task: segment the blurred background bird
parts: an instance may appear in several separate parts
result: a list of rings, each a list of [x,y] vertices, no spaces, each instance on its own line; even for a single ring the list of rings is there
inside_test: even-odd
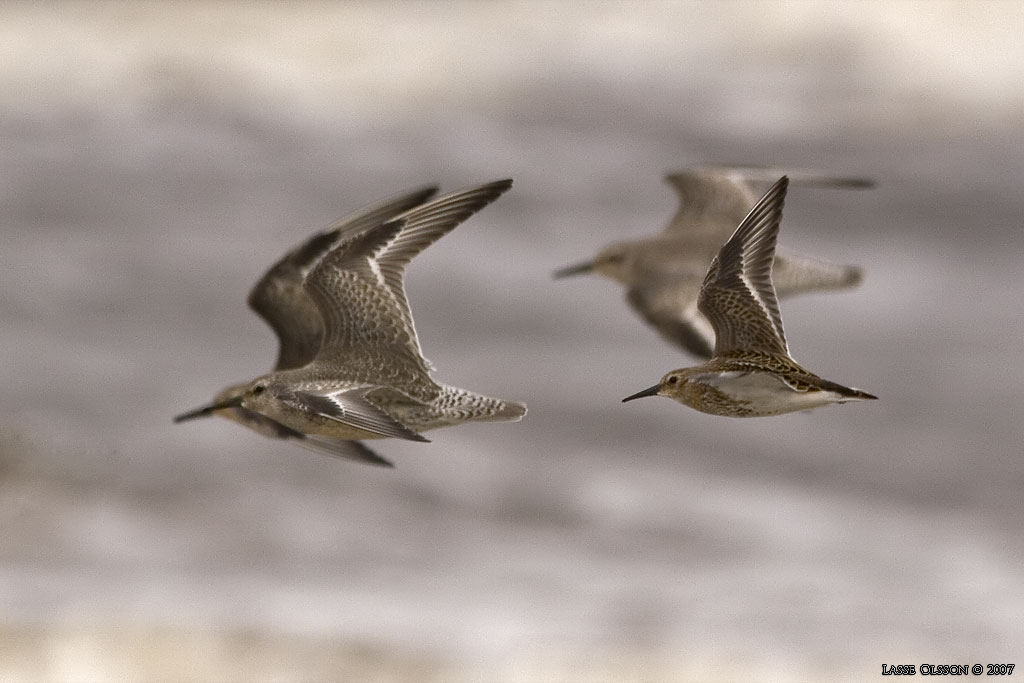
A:
[[[667,340],[699,357],[710,358],[714,347],[714,334],[707,319],[697,308],[697,298],[708,266],[721,245],[733,232],[753,206],[757,198],[747,181],[757,180],[773,182],[783,171],[765,168],[697,167],[666,176],[665,180],[674,187],[681,205],[666,228],[657,236],[615,242],[601,249],[594,260],[556,270],[557,278],[592,272],[617,281],[626,286],[626,298],[630,305]],[[859,284],[862,278],[861,268],[852,265],[840,266],[784,252],[775,256],[773,279],[778,296],[784,297],[798,293],[849,288]],[[871,188],[873,182],[865,178],[833,176],[812,172],[786,171],[794,182],[827,187]]]

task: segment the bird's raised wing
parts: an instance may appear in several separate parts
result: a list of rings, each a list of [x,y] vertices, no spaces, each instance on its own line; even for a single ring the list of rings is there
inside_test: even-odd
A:
[[[747,214],[757,197],[751,187],[752,183],[772,183],[782,175],[786,175],[794,185],[821,188],[867,189],[875,186],[873,179],[860,176],[845,176],[804,169],[784,171],[774,167],[746,165],[704,165],[667,175],[664,179],[675,188],[680,200],[680,209],[665,230],[666,234],[692,237],[695,243],[704,238],[717,246]]]
[[[756,201],[756,197],[741,177],[724,168],[709,168],[690,169],[665,176],[665,180],[676,190],[680,203],[679,209],[665,230],[664,234],[691,240],[696,243],[720,244],[742,220]]]
[[[438,387],[429,377],[429,366],[421,352],[404,289],[404,269],[413,256],[508,189],[512,181],[499,181],[448,195],[417,207],[377,227],[342,241],[320,260],[306,278],[305,288],[317,307],[324,324],[323,342],[314,362],[333,368],[343,366],[345,374],[354,381],[400,388],[416,400],[428,400],[437,395]]]
[[[279,339],[279,351],[275,370],[283,370],[304,366],[312,360],[320,346],[323,326],[318,310],[302,286],[303,280],[318,260],[334,245],[347,236],[355,235],[380,225],[397,215],[421,204],[436,193],[436,187],[424,187],[365,207],[334,223],[330,228],[314,235],[301,245],[290,251],[264,274],[249,293],[248,302],[250,308],[263,318],[274,331]]]
[[[488,204],[492,202],[511,187],[513,180],[507,179],[486,184],[447,195],[425,205],[411,209],[395,219],[404,223],[399,233],[378,253],[377,262],[384,281],[391,291],[416,344],[418,351],[422,356],[404,286],[405,267],[415,256]]]
[[[698,300],[698,308],[708,318],[716,334],[715,356],[739,350],[755,350],[789,356],[772,276],[772,267],[785,197],[789,179],[783,175],[753,207],[715,257],[705,278]]]

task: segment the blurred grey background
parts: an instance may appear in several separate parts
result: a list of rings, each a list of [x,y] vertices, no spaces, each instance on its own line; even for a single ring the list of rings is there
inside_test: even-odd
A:
[[[5,3],[0,8],[0,530],[0,680],[131,680],[622,681],[874,679],[883,664],[1024,662],[1023,353],[1024,12],[1018,2],[378,3],[311,4]],[[170,417],[270,368],[277,348],[270,330],[243,306],[250,285],[284,251],[352,209],[414,186],[438,182],[446,191],[510,175],[514,189],[415,260],[407,284],[423,347],[445,382],[529,403],[530,415],[520,424],[474,425],[432,433],[433,444],[377,442],[397,470],[361,467],[263,439],[224,420],[172,425]],[[552,270],[590,256],[607,241],[659,231],[676,207],[662,173],[707,162],[766,164],[873,176],[875,191],[790,190],[780,243],[792,249],[865,267],[865,283],[854,292],[787,299],[782,308],[794,357],[825,377],[876,393],[882,400],[769,419],[733,420],[704,415],[662,399],[621,405],[619,399],[692,362],[639,322],[612,283],[597,278],[553,282]]]

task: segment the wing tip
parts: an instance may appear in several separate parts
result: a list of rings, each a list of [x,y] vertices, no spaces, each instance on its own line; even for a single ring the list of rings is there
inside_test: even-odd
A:
[[[874,178],[858,175],[832,175],[827,172],[798,168],[787,168],[783,166],[747,164],[717,163],[692,165],[681,170],[664,173],[664,179],[670,183],[674,183],[675,179],[690,175],[715,175],[726,176],[742,182],[771,182],[780,174],[787,174],[794,183],[806,187],[821,188],[872,189],[879,185]]]
[[[350,442],[353,448],[353,459],[359,462],[372,466],[387,469],[396,469],[393,462],[384,458],[357,440]]]
[[[851,265],[846,267],[845,272],[845,276],[842,284],[849,287],[854,287],[859,285],[863,282],[864,272],[860,266]]]

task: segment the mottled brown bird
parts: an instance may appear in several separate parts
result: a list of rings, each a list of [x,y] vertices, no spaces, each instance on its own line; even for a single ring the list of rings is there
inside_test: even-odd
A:
[[[281,342],[278,368],[267,376],[223,390],[211,405],[174,418],[178,421],[217,413],[271,436],[296,439],[333,453],[377,464],[390,464],[357,440],[390,437],[427,441],[419,432],[463,422],[518,420],[526,413],[525,405],[491,398],[434,382],[429,375],[431,368],[421,352],[404,288],[404,267],[417,254],[509,188],[512,181],[498,181],[422,203],[435,191],[430,187],[371,208],[330,231],[316,236],[289,254],[263,278],[250,295],[250,304],[277,332]]]
[[[873,395],[826,380],[804,369],[789,354],[772,277],[772,267],[788,180],[784,175],[766,193],[743,220],[712,262],[699,293],[698,305],[713,327],[716,341],[712,358],[699,366],[675,370],[666,374],[658,384],[624,399],[628,401],[647,396],[665,396],[705,413],[734,417],[771,416],[854,400],[876,399]]]

